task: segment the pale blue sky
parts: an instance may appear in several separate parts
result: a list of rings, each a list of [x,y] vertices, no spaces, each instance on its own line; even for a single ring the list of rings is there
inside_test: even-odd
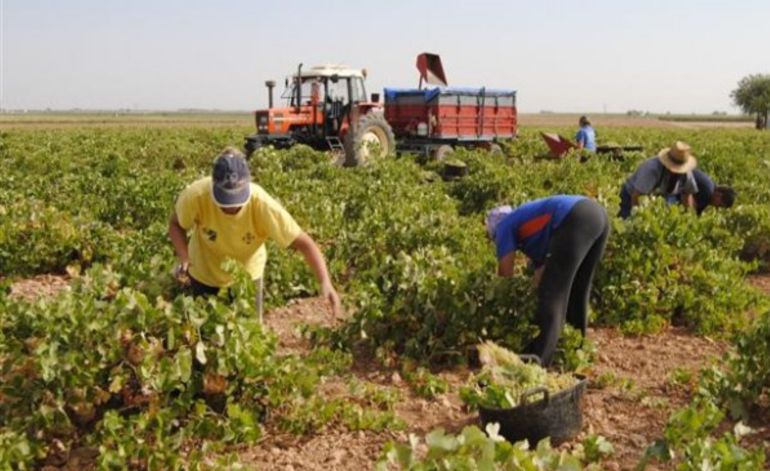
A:
[[[266,104],[265,79],[274,78],[280,83],[301,61],[307,65],[335,62],[369,69],[368,92],[377,91],[384,86],[415,86],[418,81],[413,59],[421,51],[440,53],[450,84],[518,89],[520,111],[550,110],[580,112],[624,112],[629,109],[680,112],[734,111],[728,95],[742,75],[770,71],[770,0],[571,1],[451,0],[429,2],[401,0],[382,1],[298,0],[291,1],[113,0],[2,0],[2,76],[4,108],[121,108],[166,109],[186,108],[253,109]]]

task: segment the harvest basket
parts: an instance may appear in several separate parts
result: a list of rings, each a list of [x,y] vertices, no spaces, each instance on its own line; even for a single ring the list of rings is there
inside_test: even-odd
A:
[[[500,409],[479,406],[480,419],[483,427],[490,423],[500,423],[499,433],[512,443],[526,439],[530,444],[534,444],[546,437],[550,437],[553,444],[557,444],[572,438],[578,434],[582,427],[583,406],[582,401],[586,388],[587,382],[584,376],[576,375],[579,381],[574,386],[551,395],[546,387],[539,387],[528,390],[522,394],[519,407]]]

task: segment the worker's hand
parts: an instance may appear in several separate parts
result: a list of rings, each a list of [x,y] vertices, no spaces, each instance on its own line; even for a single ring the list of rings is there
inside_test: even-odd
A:
[[[181,284],[186,286],[186,285],[190,284],[190,278],[188,270],[189,270],[189,261],[183,261],[176,266],[173,271],[174,278]]]
[[[538,287],[542,279],[544,270],[545,269],[545,265],[543,265],[535,269],[534,274],[532,280],[533,285],[536,289]]]
[[[328,282],[321,285],[321,295],[329,304],[331,314],[336,318],[338,318],[341,312],[341,302],[338,294],[330,282]]]

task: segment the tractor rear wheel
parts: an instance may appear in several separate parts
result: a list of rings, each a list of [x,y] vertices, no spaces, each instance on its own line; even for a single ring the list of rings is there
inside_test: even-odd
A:
[[[345,160],[344,165],[349,166],[363,165],[371,161],[383,158],[395,152],[395,137],[390,126],[382,113],[370,112],[359,119],[354,133],[348,133],[345,139]]]

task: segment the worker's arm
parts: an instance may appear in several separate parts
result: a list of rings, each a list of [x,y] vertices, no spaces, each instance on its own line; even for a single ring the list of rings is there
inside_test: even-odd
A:
[[[583,149],[585,146],[585,139],[583,134],[582,129],[577,132],[575,137],[576,141],[576,148],[579,149]]]
[[[327,300],[330,306],[332,314],[336,317],[340,312],[340,299],[330,279],[328,271],[324,257],[314,240],[307,234],[302,232],[289,247],[300,252],[314,273],[321,287],[321,296]]]
[[[511,252],[499,259],[498,264],[498,276],[508,278],[512,277],[514,272],[514,268],[515,252]]]
[[[634,207],[638,205],[640,196],[643,194],[635,190],[631,192],[631,207]]]
[[[189,260],[187,236],[185,229],[181,227],[175,210],[171,215],[169,222],[168,235],[174,247],[175,252],[179,262],[179,266],[177,270],[177,276],[184,274],[186,274],[189,267]]]

